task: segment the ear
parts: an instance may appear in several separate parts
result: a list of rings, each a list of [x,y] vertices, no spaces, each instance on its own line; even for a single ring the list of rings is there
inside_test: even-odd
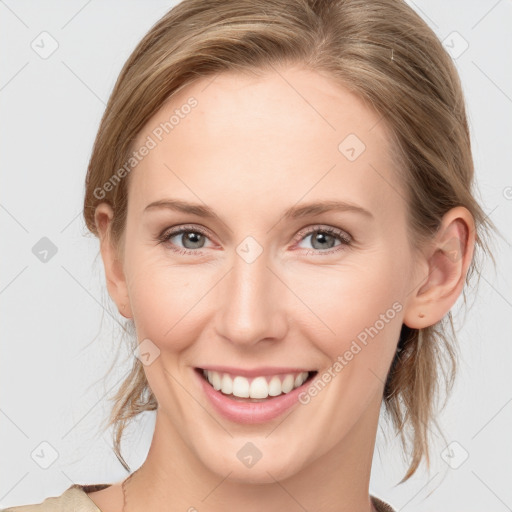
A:
[[[115,246],[112,240],[111,233],[111,228],[113,217],[113,211],[111,207],[108,203],[103,202],[96,207],[95,214],[95,222],[100,240],[100,250],[104,266],[107,283],[107,288],[110,296],[116,304],[120,314],[126,318],[131,318],[132,314],[125,277],[121,260],[119,256],[120,248]]]
[[[450,210],[444,215],[439,229],[435,237],[423,253],[417,267],[420,277],[415,282],[417,284],[410,294],[412,298],[408,303],[403,322],[410,328],[419,329],[435,324],[443,318],[453,306],[463,290],[468,269],[473,257],[475,241],[475,226],[473,217],[467,208],[459,206]]]

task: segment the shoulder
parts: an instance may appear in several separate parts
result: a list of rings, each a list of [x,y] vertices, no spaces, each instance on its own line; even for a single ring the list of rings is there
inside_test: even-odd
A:
[[[47,498],[41,503],[17,506],[1,509],[0,512],[68,512],[72,510],[75,512],[102,512],[89,497],[86,493],[102,490],[112,484],[100,484],[88,485],[74,484],[65,490],[61,495]]]
[[[374,507],[377,512],[395,512],[395,509],[389,504],[383,501],[377,497],[375,496],[370,495],[371,500]]]
[[[46,498],[43,502],[36,504],[23,505],[0,509],[0,512],[67,512],[70,510],[77,512],[102,512],[88,496],[87,493],[98,491],[110,486],[112,484],[102,484],[86,485],[74,484],[67,489],[59,496]],[[395,512],[391,506],[375,496],[371,496],[372,502],[377,512]]]

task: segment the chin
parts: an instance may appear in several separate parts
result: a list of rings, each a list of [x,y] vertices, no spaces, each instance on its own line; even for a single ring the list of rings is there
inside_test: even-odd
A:
[[[239,468],[241,467],[232,468],[226,467],[226,472],[221,474],[225,475],[229,473],[228,480],[243,484],[259,485],[268,484],[273,484],[277,481],[285,480],[297,473],[294,467],[272,464],[265,466],[264,465],[258,466],[263,463],[260,461],[257,465],[252,468]]]
[[[230,445],[222,444],[222,453],[213,452],[209,446],[207,459],[201,458],[204,465],[212,472],[233,482],[244,484],[273,484],[277,480],[281,481],[291,477],[300,471],[303,464],[295,452],[287,455],[278,453],[270,447],[262,448],[261,458],[245,463],[243,455],[249,451],[248,447],[244,453],[243,448],[250,444],[250,441],[244,442],[235,441],[236,448],[232,449]],[[207,453],[201,449],[202,454]]]

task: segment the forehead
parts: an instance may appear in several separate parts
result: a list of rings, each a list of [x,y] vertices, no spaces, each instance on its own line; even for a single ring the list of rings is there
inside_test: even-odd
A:
[[[301,68],[281,68],[257,76],[231,72],[203,78],[185,87],[167,101],[139,133],[134,147],[140,147],[151,139],[153,147],[132,172],[130,189],[134,191],[131,201],[139,207],[161,198],[166,193],[171,196],[181,195],[191,199],[219,198],[228,195],[231,204],[248,202],[266,208],[265,200],[272,196],[282,198],[286,189],[288,201],[296,202],[306,195],[309,201],[319,197],[333,199],[339,196],[356,201],[378,213],[389,209],[389,203],[404,197],[391,154],[390,138],[384,120],[356,95],[324,75]]]

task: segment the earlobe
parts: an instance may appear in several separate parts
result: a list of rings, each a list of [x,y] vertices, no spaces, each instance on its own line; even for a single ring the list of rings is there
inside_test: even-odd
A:
[[[432,325],[440,321],[449,311],[455,303],[462,292],[465,282],[467,272],[473,257],[475,238],[475,228],[473,216],[465,207],[459,206],[452,209],[444,215],[441,225],[431,244],[425,254],[428,272],[416,289],[411,292],[415,296],[409,303],[403,322],[409,327],[419,329]]]
[[[119,258],[119,252],[113,241],[111,234],[112,221],[114,216],[112,208],[108,203],[101,203],[96,207],[95,214],[95,221],[100,241],[100,250],[104,267],[108,291],[111,298],[115,302],[119,312],[124,318],[132,318],[132,314],[129,299],[126,281],[123,269],[122,262]]]

